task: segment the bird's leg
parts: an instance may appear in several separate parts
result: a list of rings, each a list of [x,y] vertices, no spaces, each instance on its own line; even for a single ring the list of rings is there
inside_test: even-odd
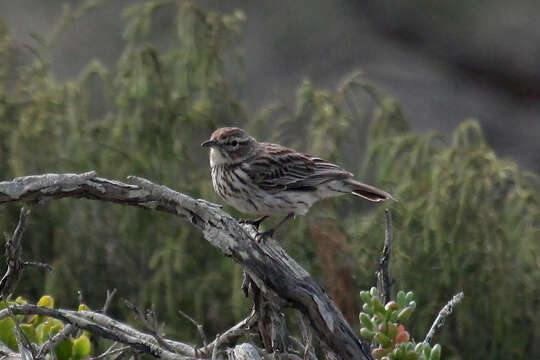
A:
[[[255,238],[256,241],[263,241],[268,237],[272,237],[276,230],[289,220],[295,217],[294,213],[290,213],[273,228],[269,230],[262,233],[258,233]]]
[[[242,224],[247,224],[252,225],[258,230],[260,225],[263,221],[269,217],[268,215],[264,215],[266,216],[262,216],[254,220],[245,219],[239,220],[239,223]]]

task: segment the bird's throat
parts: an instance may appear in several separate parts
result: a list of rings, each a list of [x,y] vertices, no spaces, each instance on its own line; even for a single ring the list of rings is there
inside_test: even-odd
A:
[[[228,162],[228,160],[222,155],[218,149],[212,148],[211,147],[210,154],[210,166],[213,167],[217,166],[222,165]]]

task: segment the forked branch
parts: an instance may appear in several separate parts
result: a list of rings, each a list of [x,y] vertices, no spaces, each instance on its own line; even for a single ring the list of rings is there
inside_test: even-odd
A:
[[[371,355],[365,349],[359,339],[335,304],[321,287],[275,242],[270,239],[265,243],[259,243],[253,240],[255,229],[249,225],[241,226],[237,221],[215,204],[199,199],[195,199],[144,179],[136,177],[127,178],[134,184],[129,184],[97,177],[95,171],[81,174],[49,174],[23,177],[0,183],[0,204],[18,201],[29,203],[44,203],[48,201],[67,197],[82,198],[112,202],[165,212],[185,218],[202,232],[207,241],[242,266],[251,279],[265,296],[281,299],[284,303],[299,310],[305,315],[318,338],[341,359],[371,359]]]

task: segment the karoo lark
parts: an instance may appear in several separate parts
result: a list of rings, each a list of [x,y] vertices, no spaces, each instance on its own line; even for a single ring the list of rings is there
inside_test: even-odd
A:
[[[259,234],[257,238],[263,239],[267,236],[271,236],[278,227],[296,215],[305,215],[311,206],[318,200],[345,194],[353,194],[376,203],[393,198],[390,194],[372,186],[361,183],[353,179],[353,174],[328,161],[275,144],[259,142],[242,129],[233,127],[227,127],[216,130],[209,139],[200,145],[210,148],[210,162],[213,186],[216,192],[228,203],[243,213],[259,215],[259,219],[250,222],[258,228],[259,224],[269,216],[287,215],[274,229]]]

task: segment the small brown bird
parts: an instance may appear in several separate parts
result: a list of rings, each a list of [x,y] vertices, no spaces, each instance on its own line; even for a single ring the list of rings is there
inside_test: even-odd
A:
[[[213,186],[216,192],[228,203],[243,213],[261,215],[256,221],[245,221],[257,226],[269,216],[288,214],[275,228],[258,235],[262,239],[273,234],[283,223],[297,215],[305,215],[314,202],[322,199],[350,193],[377,203],[392,198],[389,193],[359,182],[353,179],[353,174],[325,160],[295,151],[277,144],[258,142],[241,128],[225,127],[214,131],[209,140],[202,143],[202,147],[210,147],[210,162]]]

